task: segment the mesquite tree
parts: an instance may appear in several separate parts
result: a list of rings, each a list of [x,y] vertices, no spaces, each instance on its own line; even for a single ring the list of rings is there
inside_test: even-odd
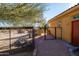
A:
[[[8,25],[17,26],[32,26],[38,21],[40,21],[40,23],[42,26],[46,23],[45,22],[43,15],[44,10],[45,12],[46,6],[45,4],[35,3],[0,3],[0,22],[4,23],[3,24],[7,23]]]

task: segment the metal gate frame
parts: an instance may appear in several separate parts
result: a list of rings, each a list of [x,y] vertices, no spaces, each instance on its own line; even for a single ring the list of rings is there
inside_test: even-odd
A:
[[[47,33],[49,28],[55,29],[55,32],[54,35],[55,33],[54,38],[57,39],[57,29],[60,28],[61,32],[60,36],[61,34],[61,38],[60,38],[62,41],[62,27],[49,27],[43,26],[45,27],[35,27],[38,28],[43,29],[45,37],[44,35],[44,39],[47,40],[46,37],[46,33]]]
[[[54,38],[57,39],[57,29],[59,28],[61,31],[61,35],[60,33],[61,37],[61,41],[62,39],[62,27],[49,27],[45,27],[45,34],[48,29],[49,28],[55,29],[55,32],[54,35],[55,33]],[[46,39],[46,38],[45,37],[45,39]]]

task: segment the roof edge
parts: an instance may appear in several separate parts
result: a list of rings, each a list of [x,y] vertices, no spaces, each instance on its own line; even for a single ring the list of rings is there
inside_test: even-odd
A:
[[[66,12],[69,11],[75,7],[79,5],[79,3],[75,5],[61,13],[57,15],[49,20],[48,23],[53,19],[59,16],[60,17],[59,15],[63,16],[62,15]]]

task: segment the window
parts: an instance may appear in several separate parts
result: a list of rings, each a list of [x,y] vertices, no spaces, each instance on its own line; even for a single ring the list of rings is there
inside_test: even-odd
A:
[[[58,21],[57,23],[57,27],[61,27],[61,21]]]
[[[73,15],[73,19],[79,19],[79,15],[75,15],[74,17]]]

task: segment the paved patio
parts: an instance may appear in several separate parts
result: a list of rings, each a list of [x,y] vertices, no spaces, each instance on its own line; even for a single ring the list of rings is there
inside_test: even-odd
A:
[[[35,40],[36,49],[34,53],[36,52],[36,55],[39,56],[69,56],[70,55],[67,45],[66,47],[66,42],[65,42],[62,40],[57,40],[52,37],[53,36],[48,35],[45,37],[49,40],[44,40],[44,36],[40,37],[39,38]],[[53,40],[50,40],[51,39]]]

